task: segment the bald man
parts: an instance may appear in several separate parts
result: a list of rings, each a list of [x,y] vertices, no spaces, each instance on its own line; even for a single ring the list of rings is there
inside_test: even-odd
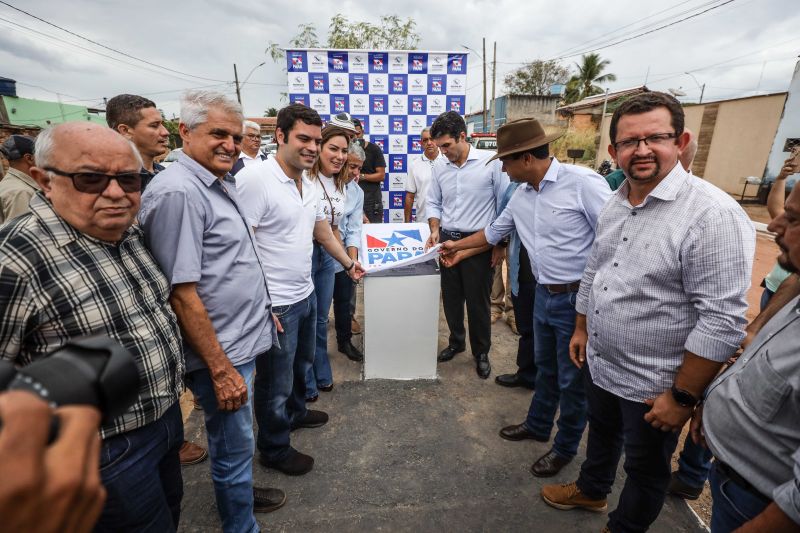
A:
[[[141,157],[132,144],[110,128],[86,122],[70,122],[42,131],[35,142],[35,164],[29,172],[41,188],[30,201],[30,213],[19,216],[0,228],[0,330],[0,358],[22,367],[63,346],[73,338],[101,334],[110,336],[130,351],[140,370],[139,398],[125,413],[100,425],[102,449],[86,449],[94,469],[99,462],[101,479],[108,496],[95,531],[176,531],[183,489],[178,453],[183,440],[183,426],[178,400],[182,386],[183,364],[180,330],[169,304],[170,285],[144,244],[142,230],[132,225],[139,209],[143,174]]]

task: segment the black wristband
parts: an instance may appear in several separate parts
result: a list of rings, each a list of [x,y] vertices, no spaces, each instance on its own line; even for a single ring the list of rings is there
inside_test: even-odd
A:
[[[354,259],[351,263],[351,265],[349,267],[345,268],[345,271],[349,271],[348,272],[354,268],[356,263],[355,263]]]

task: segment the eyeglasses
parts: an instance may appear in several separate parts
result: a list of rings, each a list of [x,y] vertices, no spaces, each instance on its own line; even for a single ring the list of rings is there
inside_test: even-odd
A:
[[[660,133],[647,136],[648,137],[627,139],[614,143],[614,146],[617,151],[624,151],[622,152],[635,151],[638,147],[640,142],[644,142],[646,146],[664,146],[670,143],[671,140],[677,138],[677,133]]]
[[[131,173],[109,174],[90,172],[77,172],[71,173],[62,171],[52,167],[44,167],[45,170],[71,179],[76,190],[80,192],[92,194],[100,194],[107,188],[111,180],[116,180],[121,189],[127,193],[137,192],[141,191],[143,179],[150,174],[142,170],[142,171]]]
[[[260,138],[261,138],[259,134],[245,134],[244,137],[245,137],[252,140],[260,140]]]

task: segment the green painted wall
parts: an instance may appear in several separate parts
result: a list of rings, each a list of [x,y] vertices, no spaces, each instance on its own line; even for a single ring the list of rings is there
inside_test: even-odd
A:
[[[41,127],[72,121],[89,121],[104,125],[106,124],[104,116],[89,113],[86,107],[24,98],[1,96],[10,124],[14,125],[27,126],[33,125]]]

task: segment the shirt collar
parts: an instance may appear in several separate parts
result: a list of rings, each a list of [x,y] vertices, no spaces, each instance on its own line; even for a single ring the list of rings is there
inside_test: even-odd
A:
[[[555,156],[553,156],[549,167],[542,181],[547,181],[558,182],[558,175],[562,165]]]
[[[218,178],[192,158],[188,156],[184,151],[178,157],[176,164],[180,164],[187,168],[190,172],[208,187],[211,187],[218,179]],[[228,182],[229,174],[224,178]]]
[[[40,188],[36,182],[32,177],[27,174],[23,172],[13,168],[9,168],[7,174],[16,178],[21,181],[25,184],[37,190],[40,190]]]
[[[58,248],[60,248],[80,239],[87,239],[93,242],[104,245],[112,245],[113,243],[94,238],[79,231],[68,223],[56,213],[51,204],[40,190],[34,196],[31,200],[30,205],[31,212],[34,217],[38,219],[47,232],[50,233]],[[131,226],[125,232],[119,243],[121,243],[133,235],[137,233],[141,235],[141,230],[136,226]]]
[[[446,164],[452,166],[459,168],[463,168],[463,167],[468,161],[480,159],[480,155],[478,151],[472,145],[468,143],[468,154],[466,159],[464,163],[461,167],[457,167],[456,163],[452,163],[449,159],[446,160]]]

